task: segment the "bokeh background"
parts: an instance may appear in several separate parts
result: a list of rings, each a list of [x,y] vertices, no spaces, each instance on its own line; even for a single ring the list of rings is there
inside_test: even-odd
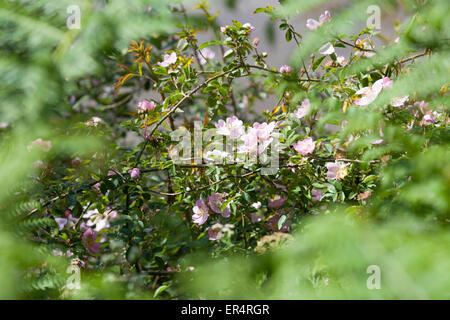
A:
[[[36,231],[53,225],[54,221],[41,215],[47,191],[41,182],[34,165],[39,160],[61,164],[73,155],[91,154],[104,146],[102,138],[82,135],[66,135],[64,130],[97,114],[110,123],[118,122],[136,108],[137,101],[152,96],[149,90],[141,87],[125,88],[118,94],[113,94],[113,84],[117,77],[117,63],[122,62],[130,41],[176,31],[176,19],[166,7],[167,1],[47,0],[13,0],[0,2],[0,299],[56,299],[64,297],[61,292],[67,278],[68,261],[53,255],[47,243],[35,235]],[[205,252],[187,256],[180,262],[183,267],[196,266],[196,273],[181,274],[172,286],[159,295],[140,289],[140,277],[120,277],[115,270],[82,274],[83,289],[70,298],[128,299],[141,298],[250,298],[291,299],[305,298],[414,299],[450,299],[449,213],[450,209],[450,188],[449,137],[447,128],[441,128],[436,147],[424,154],[415,153],[410,163],[399,162],[383,169],[384,180],[374,206],[375,220],[368,222],[360,221],[349,206],[336,208],[336,218],[322,217],[304,221],[294,240],[282,250],[249,257],[238,256],[212,261]],[[347,32],[363,29],[368,15],[362,9],[374,4],[381,6],[381,34],[389,40],[394,40],[399,26],[415,16],[413,27],[402,54],[429,47],[436,52],[436,58],[418,61],[418,67],[411,77],[405,77],[399,90],[415,90],[424,95],[439,91],[450,70],[448,39],[450,34],[449,1],[435,1],[423,10],[420,6],[431,1],[294,1],[299,12],[290,18],[299,33],[306,33],[306,18],[316,18],[325,10],[329,10],[333,17],[348,14],[356,22]],[[299,52],[293,43],[286,43],[283,35],[265,14],[252,14],[257,7],[279,4],[275,0],[211,1],[211,11],[220,11],[219,25],[231,24],[232,18],[256,26],[255,36],[260,38],[260,50],[269,52],[268,61],[275,69],[288,62],[298,62]],[[382,290],[368,290],[366,284],[369,274],[365,271],[369,265],[379,265],[382,271]],[[27,151],[27,146],[38,137],[53,141],[52,153],[46,156]],[[69,5],[80,5],[82,15],[81,30],[68,30],[66,24]],[[119,146],[132,146],[139,142],[136,136],[118,128],[115,132]],[[398,198],[387,192],[400,176],[417,176],[413,181],[405,182]],[[268,97],[263,101],[258,101],[254,107],[259,110],[273,108],[275,97]],[[399,137],[399,145],[414,153],[414,139]],[[433,105],[448,105],[448,96],[443,94]],[[194,1],[187,1],[183,4],[195,17]],[[383,49],[389,41],[379,39],[376,43]],[[199,36],[200,42],[209,40],[208,33]],[[149,6],[157,15],[149,19]]]

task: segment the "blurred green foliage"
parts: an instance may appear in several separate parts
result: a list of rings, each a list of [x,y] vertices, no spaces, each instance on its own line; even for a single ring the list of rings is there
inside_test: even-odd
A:
[[[393,218],[387,223],[379,224],[360,220],[345,212],[345,209],[339,209],[330,216],[310,217],[301,224],[301,231],[294,236],[295,240],[290,241],[279,249],[264,255],[253,256],[248,258],[232,257],[205,263],[205,256],[191,256],[187,263],[201,266],[195,270],[194,275],[188,274],[181,279],[181,287],[187,288],[187,297],[193,296],[206,299],[449,299],[449,283],[447,274],[449,266],[447,247],[450,240],[448,230],[442,227],[424,224],[422,220],[411,218]],[[380,280],[381,290],[367,288],[367,280],[374,273],[367,270],[372,264],[380,267]]]
[[[201,233],[194,242],[180,217],[184,209],[171,207],[159,199],[150,201],[142,196],[148,189],[135,191],[141,197],[132,204],[133,208],[146,203],[152,210],[166,210],[177,215],[154,217],[152,221],[157,227],[159,242],[146,252],[141,240],[127,248],[122,266],[111,263],[123,255],[124,242],[117,241],[101,262],[105,267],[104,271],[85,270],[82,276],[82,290],[67,296],[61,293],[69,273],[67,259],[51,254],[60,242],[43,240],[38,236],[56,229],[56,222],[49,216],[34,216],[29,213],[39,211],[53,195],[77,189],[83,192],[90,189],[90,185],[65,180],[67,159],[71,155],[91,154],[109,146],[118,163],[129,160],[110,139],[111,134],[118,138],[125,137],[125,127],[103,128],[87,132],[77,127],[76,122],[89,120],[87,114],[76,112],[83,102],[92,101],[93,114],[119,121],[127,114],[127,110],[112,110],[111,106],[129,103],[133,93],[146,85],[138,81],[127,83],[125,93],[112,94],[112,85],[121,71],[117,64],[130,64],[130,58],[125,58],[130,40],[145,39],[161,52],[177,44],[176,37],[165,43],[162,38],[179,31],[181,13],[172,11],[167,1],[59,0],[17,0],[0,2],[0,122],[8,124],[0,134],[0,299],[62,298],[137,299],[141,298],[290,299],[338,298],[383,299],[448,299],[450,290],[449,264],[450,174],[449,135],[447,126],[429,129],[416,126],[410,134],[405,134],[400,120],[404,116],[400,110],[352,109],[343,114],[341,100],[332,97],[323,103],[316,97],[311,98],[325,113],[320,127],[345,120],[350,124],[336,134],[336,138],[347,139],[350,135],[369,130],[375,133],[382,118],[388,123],[384,131],[385,144],[375,150],[364,138],[348,148],[349,155],[361,155],[364,161],[376,160],[388,153],[395,159],[375,170],[360,187],[373,190],[371,200],[367,205],[350,201],[346,206],[326,208],[317,215],[298,221],[294,239],[278,250],[259,255],[234,247],[219,248],[212,260],[210,249],[204,249],[207,237]],[[392,11],[402,4],[410,17],[396,28],[402,39],[399,45],[377,49],[377,55],[371,59],[361,59],[327,79],[337,87],[345,76],[353,76],[362,83],[375,80],[368,71],[386,66],[383,70],[387,76],[397,76],[393,90],[384,92],[379,97],[380,104],[400,95],[411,94],[428,101],[432,110],[448,103],[448,94],[442,83],[448,84],[449,60],[449,1],[371,1],[354,1],[335,14],[327,27],[304,35],[291,61],[296,68],[325,42],[350,37],[355,23],[364,21],[367,6],[377,4],[384,10]],[[293,12],[303,12],[326,1],[285,1],[273,18],[290,20]],[[60,167],[52,169],[55,177],[47,186],[30,181],[42,182],[33,165],[39,158],[58,163]],[[405,73],[395,65],[401,57],[423,51],[432,53],[429,58],[417,60]],[[372,264],[381,268],[381,290],[367,290],[367,269]],[[163,270],[154,274],[128,273],[141,255],[153,261],[149,267]],[[52,140],[53,148],[49,154],[26,151],[29,143],[39,137]],[[70,4],[81,7],[81,29],[68,30],[66,24]],[[129,214],[121,219],[132,221],[121,229],[124,241],[139,235],[136,215]],[[210,17],[191,16],[185,20],[200,28],[215,24]],[[64,204],[80,214],[83,210],[73,199],[77,194],[65,194]],[[179,264],[183,272],[173,277],[163,268],[168,264]],[[287,81],[276,90],[280,97],[286,89],[298,90],[297,83]],[[83,172],[86,182],[96,180],[98,171]],[[328,93],[332,86],[320,85],[314,90]],[[153,183],[162,184],[161,176],[152,175]],[[195,199],[187,197],[178,203],[192,204]],[[174,179],[178,183],[190,178],[182,176]],[[66,128],[78,134],[67,135]],[[365,170],[364,163],[354,169]],[[204,254],[189,254],[197,249]],[[376,37],[372,29],[365,33]],[[232,8],[236,1],[226,1]],[[355,92],[342,92],[343,97]],[[86,202],[96,201],[92,195]]]
[[[87,97],[106,105],[113,103],[116,97],[101,98],[105,85],[110,86],[114,81],[114,72],[117,68],[117,57],[126,52],[131,39],[148,36],[155,36],[172,31],[174,26],[167,1],[155,1],[133,0],[128,1],[90,0],[14,0],[0,2],[0,101],[0,121],[8,126],[1,129],[0,148],[0,232],[1,240],[0,268],[1,298],[45,298],[38,292],[51,294],[51,289],[60,288],[67,276],[63,268],[53,277],[38,274],[36,283],[29,283],[25,275],[35,268],[39,268],[47,261],[50,250],[36,251],[35,245],[23,244],[24,238],[29,238],[30,232],[55,223],[52,219],[27,220],[30,210],[41,206],[31,199],[44,191],[30,181],[34,176],[33,163],[45,155],[38,152],[28,153],[26,146],[39,137],[53,139],[53,149],[47,159],[59,160],[68,154],[81,154],[95,152],[101,146],[94,136],[66,136],[61,129],[73,126],[73,118],[79,118],[70,99],[74,96]],[[81,14],[81,29],[69,29],[66,22],[74,12],[67,9],[71,6],[79,6]],[[36,289],[37,296],[29,293]]]

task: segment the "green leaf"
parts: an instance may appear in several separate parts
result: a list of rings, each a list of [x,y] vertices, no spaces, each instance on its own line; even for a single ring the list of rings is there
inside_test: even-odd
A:
[[[267,10],[266,8],[258,8],[252,13],[254,14],[264,12],[268,11]]]
[[[272,6],[268,6],[263,8],[258,8],[252,13],[254,14],[263,12],[268,13],[270,13],[273,9],[273,7]]]
[[[314,61],[313,65],[312,66],[312,70],[314,71],[320,66],[322,62],[326,57],[327,56],[323,56]]]
[[[285,35],[286,41],[289,42],[292,40],[292,33],[290,29],[288,30],[287,31]]]
[[[155,292],[153,297],[156,297],[164,291],[170,286],[167,285],[163,285],[159,287]]]
[[[209,41],[202,44],[198,49],[199,50],[203,49],[204,48],[216,45],[220,45],[221,43],[221,41],[216,40],[214,41]]]
[[[315,182],[315,183],[312,184],[312,186],[320,189],[327,187],[327,185],[320,183]]]
[[[368,176],[361,182],[366,183],[374,180],[378,177],[374,175],[370,175]]]
[[[279,27],[280,30],[286,30],[288,28],[288,24],[286,23],[282,23]]]
[[[232,203],[232,201],[240,196],[240,193],[239,193],[234,196],[228,199],[227,200],[227,201],[222,204],[221,209],[223,212],[227,206],[231,203]]]

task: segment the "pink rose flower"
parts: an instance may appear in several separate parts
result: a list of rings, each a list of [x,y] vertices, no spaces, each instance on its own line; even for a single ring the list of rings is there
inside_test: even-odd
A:
[[[88,210],[83,216],[83,218],[88,219],[89,219],[85,224],[85,226],[90,228],[94,227],[95,231],[98,232],[104,229],[108,229],[110,227],[108,211],[105,211],[104,215],[99,213],[98,209],[94,209],[92,210]]]
[[[302,101],[301,105],[293,114],[293,116],[299,119],[300,119],[304,117],[309,113],[310,109],[310,100],[308,99],[306,99]]]
[[[217,129],[217,133],[221,135],[228,136],[233,139],[235,139],[241,136],[245,131],[243,124],[244,123],[235,116],[232,117],[228,118],[227,117],[226,122],[222,120],[219,120],[215,125]]]
[[[256,209],[260,209],[262,204],[260,203],[262,202],[257,201],[259,202],[252,203],[252,205],[251,206]]]
[[[95,226],[95,230],[96,232],[100,232],[101,230],[108,229],[110,228],[110,224],[107,218],[102,218],[97,220]]]
[[[262,140],[267,140],[271,138],[271,135],[274,129],[275,129],[276,123],[274,122],[268,123],[270,124],[265,123],[265,122],[261,124],[257,122],[256,121],[253,125],[253,128],[256,129],[256,133],[258,138]]]
[[[204,224],[207,220],[209,216],[208,211],[209,211],[207,206],[204,200],[200,199],[196,201],[196,204],[193,208],[194,215],[192,215],[193,222],[199,225],[200,225]]]
[[[342,56],[338,56],[336,60],[339,65],[343,67],[347,65],[348,61],[345,59],[346,58]]]
[[[103,119],[99,117],[94,116],[90,119],[96,124],[103,122]]]
[[[223,225],[219,223],[216,223],[210,227],[208,231],[209,239],[209,240],[214,241],[218,241],[223,237],[223,233],[221,232],[223,227]]]
[[[331,19],[331,15],[329,11],[327,10],[322,14],[320,15],[319,20],[319,21],[316,20],[311,18],[307,19],[306,27],[311,30],[315,30],[319,27],[324,23]]]
[[[87,230],[88,228],[87,223],[83,221],[82,221],[80,225],[80,230],[83,231]]]
[[[367,105],[371,103],[375,100],[382,89],[381,83],[375,83],[373,86],[369,87],[365,87],[361,89],[356,92],[357,95],[361,95],[362,97],[356,100],[355,103],[356,105],[363,106]]]
[[[355,54],[357,56],[365,57],[369,58],[375,55],[375,52],[367,51],[368,50],[373,48],[371,46],[366,39],[362,40],[361,39],[357,39],[355,43],[356,46],[367,50],[357,50]]]
[[[394,107],[400,107],[404,106],[404,104],[408,101],[409,97],[408,95],[404,95],[406,96],[398,97],[394,97],[392,100],[391,105]]]
[[[137,179],[138,179],[140,175],[140,170],[138,168],[134,168],[128,171],[129,175],[130,173],[131,178],[136,180]]]
[[[177,62],[177,56],[175,52],[173,52],[169,54],[165,54],[162,62],[158,62],[157,64],[162,67],[167,67]]]
[[[56,249],[52,250],[53,255],[58,256],[62,256],[63,254],[63,252],[59,249]]]
[[[242,26],[245,28],[249,29],[249,33],[253,32],[255,30],[255,26],[254,28],[250,23],[246,23]]]
[[[210,60],[214,58],[215,57],[215,53],[211,50],[208,48],[204,48],[199,51],[199,62],[201,65],[205,65],[207,62],[207,60]]]
[[[94,116],[84,124],[88,125],[86,126],[94,127],[98,127],[98,125],[104,123],[103,119],[99,117]]]
[[[369,87],[365,87],[359,90],[354,94],[359,95],[361,95],[361,98],[357,99],[355,102],[356,105],[363,106],[367,105],[373,102],[377,97],[382,90],[384,87],[384,89],[388,89],[392,87],[392,81],[388,78],[386,77],[384,78],[376,81],[373,85]]]
[[[145,113],[149,111],[151,111],[155,109],[156,105],[153,101],[149,101],[145,100],[140,102],[139,101],[138,108],[138,113]]]
[[[427,112],[428,114],[428,109],[429,103],[428,103],[424,101],[418,101],[414,103],[414,106],[418,108],[419,109],[421,113],[425,115]]]
[[[424,125],[429,125],[435,123],[436,119],[430,114],[425,114],[422,119],[421,123],[419,124]]]
[[[272,135],[274,128],[275,130],[276,123],[272,122],[268,124],[266,123],[259,124],[258,122],[255,122],[252,127],[247,130],[247,133],[242,136],[244,144],[239,147],[239,152],[244,153],[254,153],[261,154],[271,143],[273,139],[271,135]]]
[[[38,138],[30,144],[27,148],[28,151],[30,152],[34,147],[38,147],[39,148],[44,152],[48,152],[50,151],[52,146],[51,141],[47,141],[43,140],[40,138]]]
[[[111,221],[112,221],[118,218],[118,212],[115,210],[113,210],[109,208],[108,207],[104,213],[105,216]]]
[[[91,228],[89,228],[83,233],[82,240],[85,246],[89,253],[93,255],[99,252],[100,247],[100,243],[96,242],[98,236],[97,235]]]
[[[370,143],[373,145],[380,145],[384,143],[384,140],[382,139],[378,139],[373,141]]]
[[[277,209],[281,207],[284,203],[286,200],[286,198],[284,197],[278,196],[280,195],[274,195],[268,202],[268,207],[272,209]]]
[[[339,162],[332,162],[326,164],[327,170],[327,178],[335,180],[339,180],[345,178],[348,174],[348,170],[347,168],[348,164],[344,164]]]
[[[280,68],[279,72],[283,74],[290,73],[293,71],[292,67],[291,67],[287,65],[282,65]]]
[[[312,189],[311,193],[313,197],[312,199],[315,201],[320,201],[322,197],[322,191],[319,189]]]
[[[100,243],[96,243],[97,238],[97,234],[90,228],[83,233],[82,239],[84,244],[84,245],[90,254],[97,254],[100,249]]]
[[[77,221],[77,219],[72,217],[69,210],[69,214],[66,214],[66,218],[64,218],[54,217],[55,222],[58,224],[58,229],[61,230],[69,223],[69,221],[76,223]]]
[[[320,24],[317,20],[310,18],[308,20],[307,18],[306,27],[310,30],[316,30],[319,26],[320,28]]]
[[[388,78],[389,77],[385,77],[381,79],[382,81],[383,90],[384,89],[391,89],[393,85],[393,81]]]
[[[83,218],[87,218],[89,219],[86,224],[87,227],[96,227],[94,228],[96,232],[100,232],[101,230],[110,228],[110,221],[117,219],[118,215],[117,211],[107,208],[103,214],[100,214],[97,209],[91,210],[89,210],[84,216],[83,214]]]
[[[230,210],[229,205],[228,203],[226,207],[222,212],[222,206],[227,195],[225,194],[213,193],[213,194],[209,196],[208,201],[209,208],[215,213],[220,214],[224,217],[226,218],[230,217]]]
[[[330,20],[331,19],[331,15],[329,11],[327,9],[324,13],[319,16],[319,22],[323,24],[324,23]]]
[[[303,140],[298,141],[297,144],[294,145],[294,149],[299,153],[303,155],[305,155],[313,152],[315,147],[315,143],[313,139],[310,137]]]

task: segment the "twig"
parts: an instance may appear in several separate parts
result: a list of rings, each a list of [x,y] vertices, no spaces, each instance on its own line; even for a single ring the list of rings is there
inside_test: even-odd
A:
[[[337,40],[342,43],[357,49],[363,51],[371,52],[375,52],[377,51],[373,49],[369,49],[357,46],[353,44],[343,40],[339,38]]]
[[[123,99],[115,103],[108,105],[103,106],[102,109],[102,110],[106,110],[115,108],[123,105],[130,101],[132,98],[132,94],[128,95]]]
[[[327,162],[332,162],[336,161],[345,162],[364,163],[377,163],[381,161],[382,160],[372,160],[366,161],[354,159],[338,158],[340,159],[329,159],[325,158],[313,157],[314,160],[322,161]]]
[[[270,72],[276,74],[281,74],[281,72],[274,70],[269,69],[255,65],[248,65],[249,68],[253,68],[262,70],[268,72]],[[319,79],[309,78],[307,79],[299,78],[298,80],[301,81],[318,82],[322,81]]]
[[[402,64],[415,59],[425,55],[428,54],[429,51],[427,50],[426,49],[423,53],[417,54],[408,58],[405,59],[398,62],[400,64]]]

